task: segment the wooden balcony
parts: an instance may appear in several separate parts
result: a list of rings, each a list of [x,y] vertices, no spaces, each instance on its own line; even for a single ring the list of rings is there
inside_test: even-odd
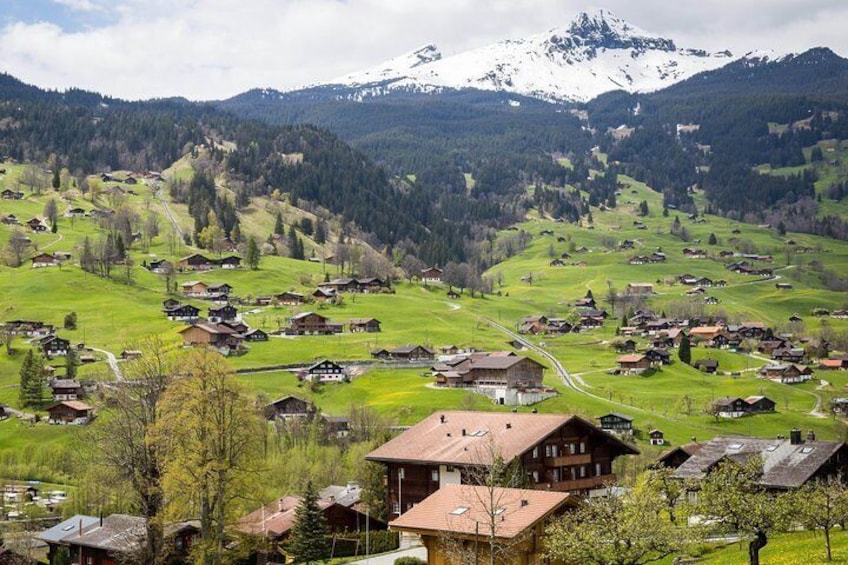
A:
[[[615,474],[611,473],[610,474],[592,477],[550,483],[542,482],[533,485],[533,488],[540,490],[550,490],[560,492],[567,492],[584,491],[604,487],[612,484],[616,482],[617,478]]]
[[[592,463],[592,457],[590,453],[586,453],[582,454],[566,454],[555,457],[546,457],[544,460],[545,467],[557,467],[577,465],[587,465]]]

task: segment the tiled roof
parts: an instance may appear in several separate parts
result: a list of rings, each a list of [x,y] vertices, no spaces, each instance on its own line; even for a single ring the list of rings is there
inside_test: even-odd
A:
[[[775,488],[798,488],[812,477],[845,444],[841,442],[821,441],[808,441],[793,445],[789,439],[764,439],[748,437],[717,437],[703,445],[703,447],[675,471],[675,476],[684,479],[703,479],[711,468],[724,458],[747,458],[759,455],[763,461],[763,475],[760,482],[765,486]]]
[[[493,518],[496,525],[495,536],[504,539],[513,538],[532,527],[566,505],[570,506],[577,503],[566,493],[547,491],[504,488],[467,485],[446,485],[393,521],[388,525],[394,530],[488,536]]]

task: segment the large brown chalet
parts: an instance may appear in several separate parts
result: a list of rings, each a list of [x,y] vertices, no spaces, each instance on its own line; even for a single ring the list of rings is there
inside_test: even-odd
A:
[[[516,461],[526,474],[529,488],[584,494],[617,480],[612,471],[613,460],[620,455],[638,454],[637,450],[578,416],[559,414],[531,414],[461,411],[438,411],[367,455],[366,459],[384,464],[387,469],[387,503],[390,516],[402,514],[443,486],[449,484],[469,484],[473,481],[468,470],[490,465],[495,457],[501,457],[508,465]]]

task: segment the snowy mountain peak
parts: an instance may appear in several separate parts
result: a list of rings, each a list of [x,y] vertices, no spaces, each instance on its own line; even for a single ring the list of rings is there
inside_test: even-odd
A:
[[[711,53],[698,49],[679,49],[672,40],[645,31],[617,17],[605,9],[579,13],[566,26],[526,38],[506,40],[444,58],[434,45],[429,44],[364,71],[351,73],[326,84],[363,90],[352,94],[353,98],[386,94],[395,91],[437,92],[442,90],[471,88],[520,94],[551,101],[587,101],[605,92],[621,89],[631,92],[658,90],[703,71],[719,68],[732,60],[730,52]]]

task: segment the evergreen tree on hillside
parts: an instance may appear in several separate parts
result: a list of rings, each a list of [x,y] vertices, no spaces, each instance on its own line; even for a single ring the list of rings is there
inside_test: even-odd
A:
[[[44,369],[43,360],[40,355],[36,354],[34,350],[30,349],[27,353],[21,368],[20,375],[20,383],[19,400],[22,407],[37,405],[41,402],[43,393],[44,384],[43,380]]]
[[[69,348],[68,352],[65,357],[66,375],[65,375],[67,379],[75,379],[77,375],[77,367],[79,366],[80,362],[79,358],[74,348]]]
[[[678,356],[681,361],[687,365],[691,363],[691,346],[689,336],[683,333],[681,340],[678,350]]]
[[[320,244],[324,244],[326,241],[326,228],[324,222],[319,220],[316,227],[315,231],[315,235],[314,239],[316,243]]]
[[[274,234],[279,235],[284,235],[284,225],[281,213],[277,212],[274,229]]]
[[[259,248],[254,237],[252,235],[248,240],[245,256],[245,262],[251,270],[257,270],[259,266],[261,255]]]
[[[310,480],[303,495],[301,503],[295,510],[295,519],[291,532],[291,537],[286,550],[292,555],[295,563],[310,563],[324,561],[329,552],[326,521],[317,504],[317,494]]]

